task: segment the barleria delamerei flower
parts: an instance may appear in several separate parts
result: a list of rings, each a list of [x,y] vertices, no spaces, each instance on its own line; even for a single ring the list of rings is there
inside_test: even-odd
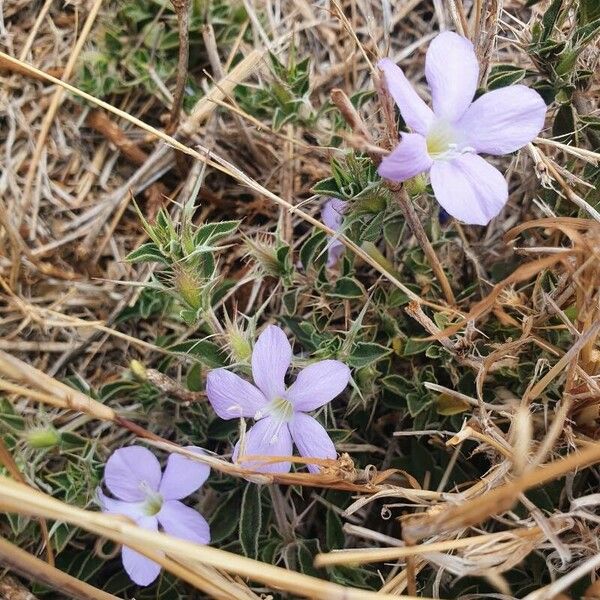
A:
[[[257,422],[249,429],[245,438],[244,455],[291,456],[294,443],[303,457],[336,459],[335,446],[326,431],[316,419],[306,413],[315,410],[331,401],[343,391],[350,379],[350,369],[338,360],[323,360],[310,365],[300,371],[294,383],[288,388],[285,383],[285,376],[292,360],[292,348],[283,330],[271,324],[260,335],[253,349],[251,360],[254,385],[223,367],[208,373],[206,389],[208,399],[218,416],[226,420],[245,417],[252,418]],[[288,472],[292,466],[290,462],[263,463],[256,461],[242,461],[243,466],[264,472]],[[237,460],[241,450],[239,440],[234,450],[233,461]],[[309,464],[308,469],[312,472],[318,472],[318,466]]]
[[[337,198],[328,198],[321,212],[321,218],[323,223],[328,227],[336,232],[340,231],[342,224],[344,215],[348,207],[348,202]],[[344,252],[345,246],[340,240],[335,237],[330,237],[328,243],[327,250],[328,252],[327,267],[331,268],[336,265]]]
[[[452,32],[440,33],[431,43],[426,54],[425,76],[431,90],[433,110],[420,98],[399,67],[389,59],[383,59],[377,64],[384,73],[388,89],[412,133],[402,133],[400,144],[380,163],[379,174],[387,179],[400,183],[428,170],[436,199],[449,214],[466,223],[484,225],[497,215],[508,200],[508,185],[503,175],[478,154],[502,155],[516,151],[532,141],[543,128],[546,110],[546,104],[537,92],[523,85],[514,85],[490,91],[473,101],[479,79],[479,67],[472,43],[464,37]]]
[[[106,496],[101,489],[97,490],[98,501],[103,512],[127,516],[146,529],[157,531],[159,525],[170,535],[201,544],[210,543],[209,525],[201,514],[179,501],[197,490],[209,476],[210,467],[178,454],[170,454],[163,474],[158,459],[147,449],[140,446],[130,446],[115,451],[106,462],[104,477],[106,487],[117,499]],[[127,546],[122,546],[122,561],[125,570],[134,583],[144,586],[150,585],[159,575],[161,566]],[[200,448],[189,447],[185,449],[199,453],[203,452]]]

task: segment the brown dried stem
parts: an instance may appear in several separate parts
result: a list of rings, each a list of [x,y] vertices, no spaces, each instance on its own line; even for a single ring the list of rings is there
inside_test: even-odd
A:
[[[77,600],[119,600],[119,598],[92,586],[59,570],[18,547],[0,536],[0,564],[5,567],[31,580],[44,584],[57,591]],[[27,487],[22,484],[21,484],[26,491]]]
[[[447,277],[409,197],[402,185],[388,180],[387,185],[400,208],[411,231],[424,252],[441,287],[447,302],[451,305],[455,305],[456,301]],[[355,133],[363,138],[367,146],[373,146],[373,140],[363,121],[346,94],[341,89],[334,89],[331,93],[331,98],[345,120]],[[369,152],[370,157],[377,166],[381,160],[381,156],[374,152]]]
[[[122,517],[88,511],[69,505],[47,495],[30,489],[5,477],[0,477],[0,505],[5,511],[23,515],[40,516],[69,523],[98,535],[133,546],[140,552],[153,560],[157,560],[170,570],[178,563],[190,565],[190,569],[178,569],[176,574],[192,584],[196,582],[193,566],[196,562],[207,565],[287,591],[298,596],[324,600],[396,600],[400,598],[416,598],[409,596],[395,596],[351,588],[244,557],[216,548],[200,545],[164,534],[142,528]],[[169,556],[165,561],[160,558],[161,551]]]
[[[169,123],[167,127],[167,132],[172,133],[177,129],[180,113],[182,108],[188,72],[189,54],[189,14],[190,0],[172,0],[172,4],[175,9],[178,23],[179,43],[179,47],[176,84],[170,116]]]

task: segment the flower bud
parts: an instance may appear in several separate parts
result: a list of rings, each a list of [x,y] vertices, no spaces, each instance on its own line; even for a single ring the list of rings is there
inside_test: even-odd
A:
[[[134,359],[135,360],[131,360],[129,367],[131,372],[136,379],[140,381],[147,381],[147,374],[145,366],[139,361]]]
[[[188,269],[184,268],[177,268],[174,279],[175,287],[181,298],[188,306],[195,310],[201,309],[202,304],[201,283],[198,277]]]
[[[228,340],[228,344],[234,359],[238,362],[249,362],[252,353],[252,349],[249,341],[240,330],[227,332]]]
[[[267,238],[257,237],[255,238],[246,238],[245,243],[248,255],[261,267],[265,274],[275,277],[279,277],[283,275],[283,269],[279,259],[276,245]]]
[[[415,198],[425,193],[427,186],[427,180],[424,174],[419,174],[405,181],[404,186],[408,194],[411,198]]]
[[[61,440],[61,435],[52,425],[47,427],[35,427],[26,432],[24,437],[29,446],[37,449],[50,448],[59,444]]]

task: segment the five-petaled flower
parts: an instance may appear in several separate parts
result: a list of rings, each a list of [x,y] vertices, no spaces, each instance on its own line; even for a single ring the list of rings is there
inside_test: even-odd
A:
[[[98,500],[103,512],[124,515],[134,520],[142,528],[157,531],[159,523],[166,533],[187,540],[202,544],[210,543],[209,525],[197,511],[179,501],[194,492],[202,485],[209,475],[209,467],[178,454],[170,454],[163,474],[158,459],[147,449],[140,446],[130,446],[115,451],[106,463],[104,477],[106,487],[117,499],[107,497],[99,487],[97,491]],[[146,586],[151,584],[157,577],[161,569],[160,565],[128,547],[123,545],[122,552],[123,565],[130,578],[139,585]],[[191,451],[202,453],[201,448],[187,447]]]
[[[324,428],[313,417],[306,414],[328,403],[343,391],[350,379],[350,369],[338,360],[325,360],[312,364],[300,371],[295,381],[290,387],[286,387],[285,376],[292,360],[292,348],[283,330],[271,324],[260,335],[254,347],[251,360],[254,385],[222,367],[208,373],[206,389],[208,399],[219,417],[226,419],[249,417],[257,420],[245,437],[244,455],[291,456],[293,442],[303,457],[332,459],[336,457],[335,447]],[[242,461],[243,466],[264,472],[288,472],[292,466],[290,462],[261,463],[257,460]],[[239,440],[234,451],[233,460],[237,461],[240,451]],[[318,466],[309,464],[310,472],[318,472]]]
[[[401,134],[401,142],[380,164],[379,173],[383,177],[400,183],[420,173],[429,171],[432,186],[437,200],[448,213],[466,223],[485,225],[498,214],[508,199],[508,187],[504,175],[477,154],[503,155],[518,150],[531,141],[543,128],[546,109],[545,103],[537,92],[523,85],[515,85],[488,92],[473,101],[478,82],[479,66],[471,42],[453,32],[445,32],[438,35],[429,46],[426,57],[425,75],[431,90],[433,110],[419,97],[398,66],[388,59],[381,60],[378,65],[385,75],[388,90],[398,106],[404,120],[413,132]]]
[[[342,224],[344,215],[348,207],[348,202],[335,198],[328,198],[321,212],[321,217],[324,224],[328,227],[336,232],[340,231]],[[331,268],[337,263],[343,253],[345,248],[343,243],[335,237],[330,237],[328,244],[328,252],[327,267]]]

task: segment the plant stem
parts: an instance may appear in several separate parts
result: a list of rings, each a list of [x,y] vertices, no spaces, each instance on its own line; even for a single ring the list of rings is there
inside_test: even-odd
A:
[[[448,280],[437,256],[429,240],[421,222],[402,184],[386,181],[387,185],[400,207],[407,223],[426,256],[449,304],[454,305],[456,301]],[[354,132],[364,138],[368,146],[372,146],[373,142],[368,130],[347,95],[341,89],[334,89],[331,93],[332,100]],[[381,160],[381,156],[372,152],[366,152],[377,166]]]
[[[441,264],[417,214],[411,201],[406,191],[401,184],[397,184],[392,182],[388,182],[388,186],[393,195],[400,207],[407,223],[426,256],[441,287],[447,302],[452,305],[457,304],[449,282]]]
[[[171,0],[177,15],[179,39],[179,48],[176,85],[173,100],[167,131],[171,133],[176,130],[183,102],[185,87],[187,81],[189,57],[189,12],[190,0]]]

